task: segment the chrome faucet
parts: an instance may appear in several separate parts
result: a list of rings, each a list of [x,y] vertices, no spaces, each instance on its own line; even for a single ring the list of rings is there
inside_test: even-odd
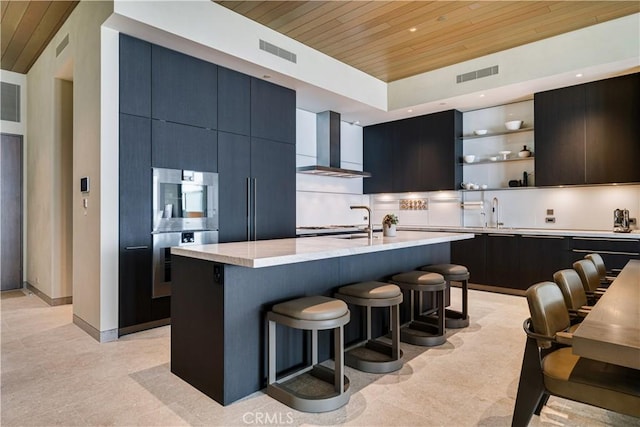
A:
[[[495,228],[498,229],[502,226],[505,225],[500,221],[499,214],[499,202],[497,197],[494,197],[492,201],[492,212],[494,213],[495,217]]]
[[[357,205],[353,206],[350,206],[350,209],[363,209],[367,210],[368,214],[368,227],[364,230],[367,231],[368,237],[369,239],[373,239],[373,231],[371,223],[371,210],[369,207],[362,205]]]

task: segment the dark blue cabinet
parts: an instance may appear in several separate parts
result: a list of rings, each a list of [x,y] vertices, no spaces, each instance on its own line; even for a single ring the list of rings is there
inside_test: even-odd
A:
[[[240,241],[295,237],[296,219],[295,145],[220,132],[218,140],[220,192],[220,225],[219,236],[220,242]]]
[[[372,176],[363,180],[363,191],[365,194],[393,192],[394,160],[393,153],[394,147],[391,142],[395,136],[394,123],[393,122],[364,127],[363,132],[363,156],[364,170],[371,173]]]
[[[296,132],[296,95],[295,91],[255,78],[251,78],[251,136],[268,140],[283,142],[291,144],[295,144]]]
[[[534,98],[536,159],[535,164],[536,185],[541,186],[577,184],[594,184],[640,182],[640,170],[637,166],[637,160],[640,156],[640,122],[637,118],[640,114],[640,72],[619,77],[535,94]]]
[[[221,131],[243,135],[250,135],[251,127],[250,113],[251,109],[251,78],[247,75],[231,70],[222,67],[218,67],[218,130]]]
[[[119,174],[120,192],[119,190],[119,327],[123,328],[152,320],[151,295],[152,278],[151,203],[151,119],[138,117],[120,113]]]
[[[151,44],[147,42],[122,34],[119,40],[119,50],[120,56],[119,71],[120,75],[119,92],[120,112],[123,113],[145,117],[151,117]]]
[[[156,120],[152,120],[152,142],[151,161],[153,167],[194,170],[209,172],[218,172],[217,147],[217,131],[196,127]]]
[[[248,224],[250,220],[249,204],[250,200],[251,152],[250,137],[223,132],[219,132],[218,136],[219,182],[219,242],[249,241]]]
[[[152,118],[211,129],[217,129],[217,66],[211,63],[170,50],[156,45],[152,45],[152,67],[151,77],[152,99]]]
[[[253,181],[254,203],[252,209],[254,214],[255,234],[258,240],[280,238],[295,237],[296,219],[296,180],[295,171],[296,163],[295,145],[255,138],[251,138],[251,169]]]
[[[364,169],[373,175],[363,181],[363,189],[365,194],[373,193],[448,190],[458,189],[462,179],[462,167],[458,160],[462,153],[462,116],[459,111],[451,110],[438,113],[365,127],[363,135],[364,151]]]

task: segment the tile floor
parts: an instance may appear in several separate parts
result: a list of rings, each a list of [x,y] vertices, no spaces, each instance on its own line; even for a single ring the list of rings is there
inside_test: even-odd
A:
[[[341,409],[325,414],[306,414],[290,409],[259,391],[225,408],[170,373],[170,330],[168,326],[125,336],[115,342],[99,344],[72,323],[72,306],[50,307],[36,296],[20,291],[2,292],[1,311],[1,400],[0,425],[5,426],[101,426],[106,425],[179,426],[183,425],[212,426],[300,425],[407,426],[509,426],[516,394],[524,340],[521,324],[528,315],[526,300],[520,297],[477,291],[470,291],[471,325],[465,329],[448,331],[448,341],[440,347],[428,349],[403,344],[406,365],[398,372],[385,375],[366,374],[346,368],[352,384],[350,403]],[[640,425],[640,419],[628,417],[584,405],[552,397],[540,416],[532,419],[531,426],[619,426]]]

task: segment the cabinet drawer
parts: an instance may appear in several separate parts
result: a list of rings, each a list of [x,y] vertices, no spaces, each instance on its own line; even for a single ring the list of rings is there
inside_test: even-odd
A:
[[[611,252],[615,254],[636,255],[640,252],[640,240],[630,239],[618,239],[596,238],[589,238],[571,237],[571,246],[574,251],[587,253],[594,252]]]

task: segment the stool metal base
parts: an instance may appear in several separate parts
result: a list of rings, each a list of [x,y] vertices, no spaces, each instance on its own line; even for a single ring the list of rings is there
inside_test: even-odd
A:
[[[267,389],[267,394],[273,398],[288,406],[304,412],[310,412],[315,413],[333,411],[347,404],[350,396],[347,392],[350,384],[348,377],[344,376],[344,388],[342,392],[336,391],[332,394],[323,394],[320,396],[314,396],[301,393],[294,390],[285,384],[281,383],[276,383],[268,384]],[[335,372],[333,369],[320,365],[315,365],[308,371],[311,376],[329,384],[334,386]],[[299,371],[296,376],[300,375]]]
[[[443,345],[446,341],[446,336],[441,332],[439,332],[437,326],[429,323],[417,320],[414,320],[402,326],[400,330],[401,341],[410,344],[429,347]]]
[[[470,323],[468,314],[465,318],[462,312],[457,311],[449,309],[445,309],[445,324],[446,328],[454,329],[458,329],[468,327]]]
[[[401,359],[403,355],[402,350],[398,350],[399,354],[394,358],[394,350],[392,345],[376,340],[369,340],[350,349],[345,353],[345,365],[359,370],[365,372],[379,374],[394,372],[402,368],[403,364]],[[367,358],[366,353],[369,351],[374,353],[371,358]]]

